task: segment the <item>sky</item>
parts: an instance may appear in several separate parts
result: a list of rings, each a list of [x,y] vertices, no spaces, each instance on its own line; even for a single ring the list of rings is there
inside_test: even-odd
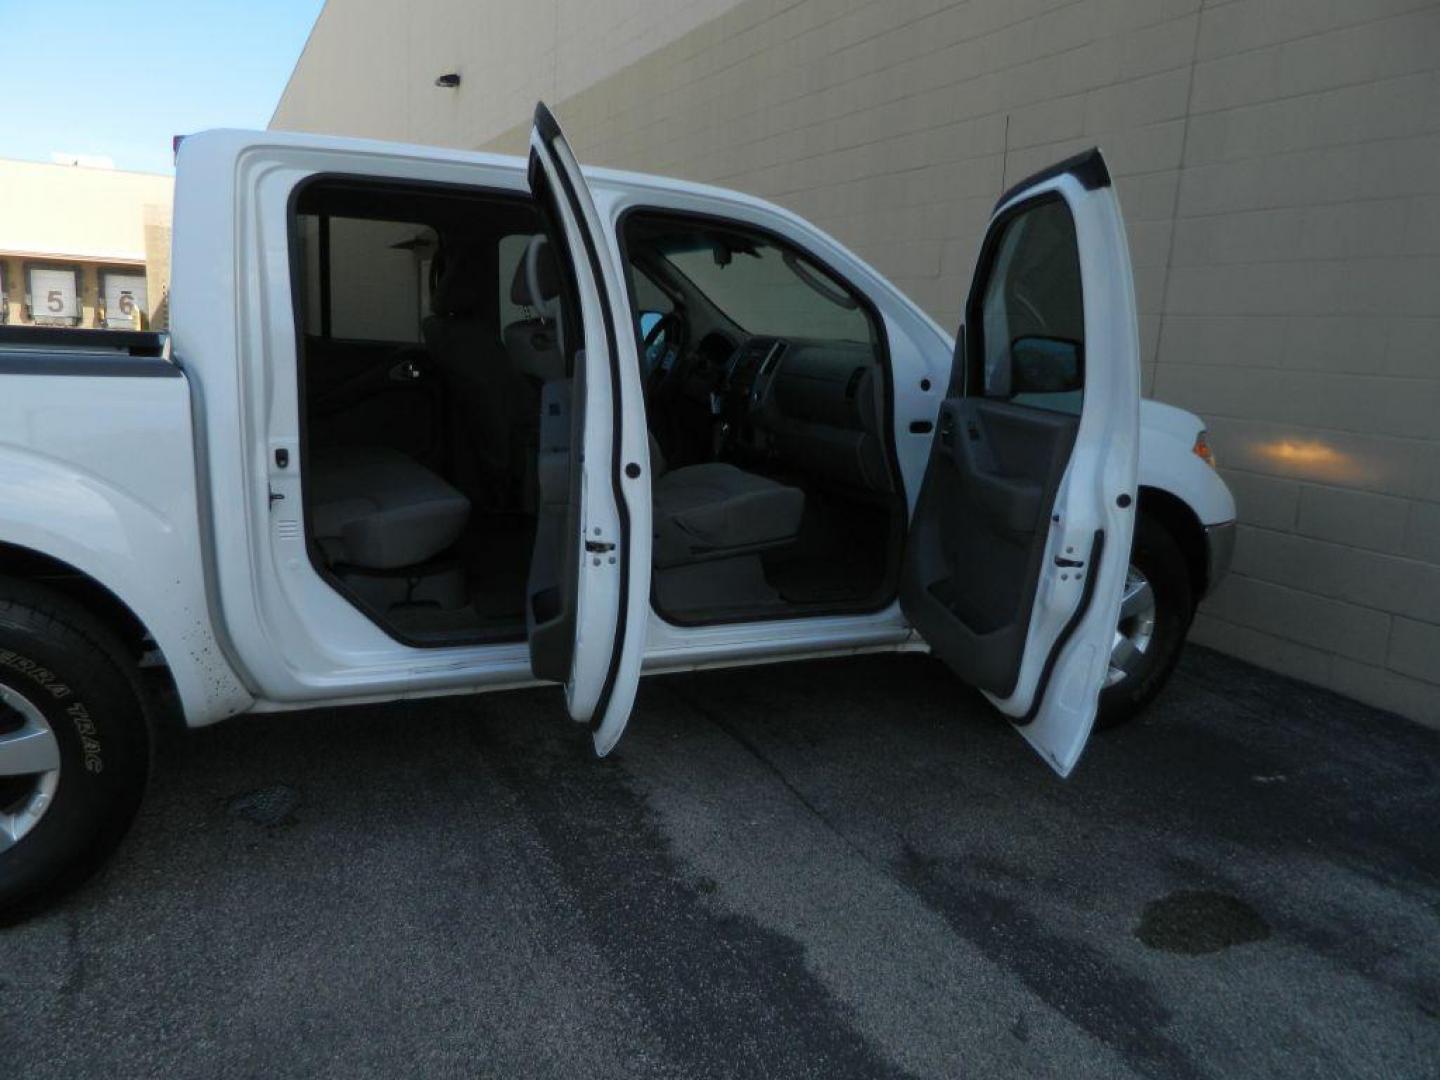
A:
[[[172,136],[216,127],[266,127],[324,0],[9,0],[0,0],[0,72],[4,75],[6,108],[0,123],[0,157],[50,162],[52,153],[109,157],[117,169],[172,173]]]

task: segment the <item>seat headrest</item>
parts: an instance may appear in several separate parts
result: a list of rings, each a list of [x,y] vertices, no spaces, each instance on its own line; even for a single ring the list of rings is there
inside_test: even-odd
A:
[[[558,296],[560,290],[558,268],[551,248],[544,234],[537,234],[531,238],[529,246],[517,265],[510,292],[511,301],[518,306],[540,309]],[[526,270],[527,264],[532,257],[536,260],[536,267],[538,283],[542,296],[531,297]]]
[[[435,315],[445,317],[465,317],[474,315],[480,310],[483,290],[483,269],[480,252],[475,245],[452,247],[444,252],[441,272],[430,299],[431,310]]]

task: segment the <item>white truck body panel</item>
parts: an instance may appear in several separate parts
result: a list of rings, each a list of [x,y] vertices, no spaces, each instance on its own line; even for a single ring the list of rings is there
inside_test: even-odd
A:
[[[189,394],[184,378],[23,374],[10,376],[0,402],[0,541],[56,558],[104,585],[143,622],[170,666],[186,715],[205,723],[249,710],[254,700],[236,674],[214,630],[218,622],[207,601],[206,568],[197,511],[196,471]]]
[[[1193,451],[1197,437],[1204,431],[1204,423],[1192,413],[1157,401],[1143,400],[1141,408],[1141,450],[1139,466],[1139,482],[1141,486],[1168,492],[1177,497],[1193,511],[1202,526],[1232,524],[1236,518],[1236,506],[1233,495],[1214,469]]]

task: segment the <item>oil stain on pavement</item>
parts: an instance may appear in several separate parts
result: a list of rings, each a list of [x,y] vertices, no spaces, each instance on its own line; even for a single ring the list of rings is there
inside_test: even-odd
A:
[[[1263,941],[1270,936],[1270,928],[1252,906],[1237,897],[1209,890],[1180,890],[1146,905],[1135,936],[1149,948],[1187,955],[1211,953],[1233,946]]]

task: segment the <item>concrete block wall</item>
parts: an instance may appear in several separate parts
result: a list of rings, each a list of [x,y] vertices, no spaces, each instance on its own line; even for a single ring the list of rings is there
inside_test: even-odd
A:
[[[1135,265],[1146,393],[1202,414],[1240,507],[1235,573],[1200,610],[1196,640],[1432,724],[1440,724],[1440,7],[1431,0],[765,0],[671,7],[656,0],[637,0],[623,9],[652,29],[648,51],[591,67],[551,100],[583,161],[690,177],[765,195],[811,218],[868,258],[948,325],[956,323],[979,240],[996,195],[1016,179],[1082,147],[1101,145],[1117,179]],[[523,153],[530,102],[516,99],[499,112],[471,109],[469,130],[431,119],[379,133]],[[340,111],[308,110],[306,84],[344,74],[303,60],[276,120],[302,116],[314,129],[358,131],[354,99]],[[580,53],[591,16],[510,45],[515,63]],[[326,19],[357,34],[346,13],[374,0],[331,0],[307,55],[324,56]],[[528,4],[486,4],[497,30]],[[486,82],[496,96],[510,93],[508,76]]]

